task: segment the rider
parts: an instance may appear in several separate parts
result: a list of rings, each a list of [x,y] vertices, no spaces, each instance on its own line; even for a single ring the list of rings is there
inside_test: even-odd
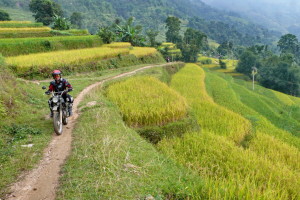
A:
[[[72,114],[72,109],[73,101],[73,97],[66,93],[72,91],[73,89],[70,83],[65,79],[61,78],[61,76],[62,74],[60,70],[55,70],[52,72],[52,76],[54,80],[55,81],[51,81],[50,84],[48,91],[45,92],[45,94],[49,95],[51,91],[57,92],[66,90],[66,92],[64,92],[62,96],[65,101],[65,102],[69,102],[69,108],[68,106],[69,116],[73,115]],[[51,112],[50,117],[53,117],[53,113],[51,104],[52,102],[52,98],[50,98],[48,102],[49,106]]]

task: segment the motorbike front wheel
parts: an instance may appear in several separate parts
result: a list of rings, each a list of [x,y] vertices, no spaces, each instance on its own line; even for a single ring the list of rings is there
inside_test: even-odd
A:
[[[53,114],[53,120],[54,130],[57,135],[61,135],[63,131],[62,115],[62,112],[54,111]]]
[[[68,123],[68,114],[66,110],[64,110],[63,113],[62,119],[63,125],[67,125]]]

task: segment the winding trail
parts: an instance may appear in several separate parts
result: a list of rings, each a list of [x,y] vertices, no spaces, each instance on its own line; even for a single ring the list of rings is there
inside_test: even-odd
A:
[[[160,67],[170,65],[175,63],[166,63],[168,64],[156,65],[151,65],[147,66],[128,72],[117,75],[103,80],[95,83],[85,88],[77,97],[74,102],[73,109],[73,116],[69,118],[69,122],[67,126],[64,127],[64,131],[61,136],[57,136],[54,134],[52,139],[48,147],[44,150],[44,154],[42,159],[36,168],[20,176],[18,180],[21,180],[10,187],[11,193],[4,199],[11,200],[54,200],[56,197],[56,189],[59,185],[59,180],[61,167],[71,152],[72,132],[75,126],[77,118],[79,117],[78,107],[79,103],[83,100],[84,96],[88,93],[94,88],[102,84],[107,81],[123,77],[132,75],[139,71],[154,67]]]

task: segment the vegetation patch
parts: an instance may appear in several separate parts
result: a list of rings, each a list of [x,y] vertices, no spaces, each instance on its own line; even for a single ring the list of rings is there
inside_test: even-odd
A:
[[[114,102],[118,105],[123,115],[124,121],[130,126],[135,127],[151,125],[162,125],[181,119],[185,117],[187,113],[187,105],[185,99],[176,92],[163,83],[154,78],[150,77],[143,76],[141,77],[136,77],[128,79],[123,82],[116,83],[108,87],[107,92],[107,96]],[[130,93],[127,91],[131,91]]]
[[[48,27],[38,27],[36,28],[0,28],[0,34],[7,33],[25,33],[40,32],[48,32],[52,29]]]
[[[4,126],[4,134],[10,135],[11,137],[11,138],[9,142],[12,143],[12,142],[24,139],[28,137],[28,135],[36,135],[41,134],[41,131],[32,127],[31,127],[27,125],[21,125],[13,124],[10,126]]]
[[[31,38],[26,38],[2,39],[0,45],[0,50],[4,56],[15,56],[34,53],[53,51],[74,49],[89,48],[103,45],[101,39],[97,36],[69,36],[67,37],[59,36],[57,37]]]
[[[1,21],[0,24],[0,28],[27,28],[42,27],[44,26],[43,23],[35,23],[28,21]]]
[[[132,47],[130,43],[128,42],[114,42],[112,43],[103,45],[103,46],[113,48],[128,48]]]
[[[65,32],[69,33],[76,36],[90,35],[89,31],[86,29],[68,29],[70,30],[65,30]]]
[[[36,73],[40,72],[41,73],[47,69],[59,68],[60,69],[68,68],[72,69],[73,68],[80,67],[82,64],[87,63],[96,62],[100,60],[107,59],[121,55],[125,55],[129,54],[129,50],[124,48],[120,49],[114,49],[106,47],[98,47],[94,48],[82,49],[74,50],[60,51],[45,53],[34,54],[14,57],[10,57],[6,59],[7,64],[11,67],[16,74],[20,76],[28,76],[28,74]],[[47,74],[51,70],[47,70]]]
[[[173,122],[171,122],[165,125],[161,126],[147,126],[135,129],[140,135],[150,142],[154,144],[156,144],[160,141],[165,138],[180,137],[184,135],[184,133],[196,131],[200,131],[200,127],[196,120],[194,116],[190,116],[180,120]]]
[[[146,56],[148,55],[152,55],[156,53],[158,51],[154,48],[148,47],[134,47],[132,48],[134,49],[130,50],[130,54],[132,54],[139,58],[140,57]]]

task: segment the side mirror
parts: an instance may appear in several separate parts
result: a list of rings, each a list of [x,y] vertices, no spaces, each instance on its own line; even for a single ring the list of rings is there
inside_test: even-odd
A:
[[[46,86],[43,86],[42,89],[45,90],[46,88]]]

